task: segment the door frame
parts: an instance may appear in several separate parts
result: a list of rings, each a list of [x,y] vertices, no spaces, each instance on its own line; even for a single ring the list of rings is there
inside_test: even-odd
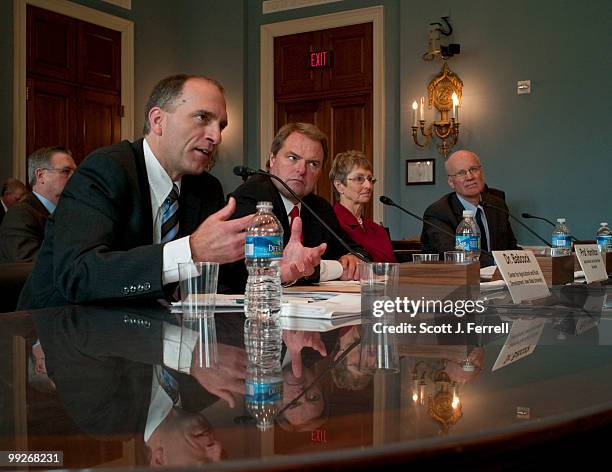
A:
[[[375,187],[373,195],[373,219],[377,222],[384,222],[384,212],[381,204],[377,204],[379,197],[383,195],[384,181],[385,133],[385,95],[384,80],[385,76],[384,55],[384,6],[372,7],[261,25],[260,30],[260,158],[263,169],[268,158],[270,141],[274,134],[274,37],[370,22],[373,22],[373,82],[372,86],[373,122],[373,171],[381,184]]]
[[[31,5],[121,32],[121,101],[124,112],[121,118],[121,138],[132,140],[134,132],[134,27],[132,21],[121,18],[87,7],[64,0],[13,0],[14,14],[14,45],[13,78],[13,176],[23,181],[27,180],[25,151],[26,147],[26,73],[27,61],[26,38],[26,5]]]

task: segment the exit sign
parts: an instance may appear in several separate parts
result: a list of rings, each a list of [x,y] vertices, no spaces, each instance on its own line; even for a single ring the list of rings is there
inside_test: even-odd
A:
[[[313,69],[320,68],[331,67],[332,51],[330,50],[323,51],[318,51],[310,52],[308,58],[308,66]]]

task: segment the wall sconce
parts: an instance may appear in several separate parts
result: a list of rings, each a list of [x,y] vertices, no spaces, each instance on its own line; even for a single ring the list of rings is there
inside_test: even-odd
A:
[[[439,153],[446,158],[449,152],[458,141],[459,133],[459,108],[461,101],[463,83],[457,75],[449,70],[448,66],[445,61],[442,70],[428,85],[428,108],[434,107],[440,112],[440,119],[426,126],[424,115],[424,96],[420,100],[420,105],[415,100],[412,104],[413,116],[412,136],[416,145],[422,148],[427,147],[432,137],[438,138],[439,142],[437,146]],[[418,129],[425,139],[423,143],[419,142]],[[417,121],[417,109],[419,109],[419,118]],[[449,118],[449,112],[453,113]]]
[[[459,394],[459,386],[455,381],[451,380],[447,373],[442,369],[432,373],[424,362],[420,361],[414,366],[412,373],[411,386],[412,399],[415,405],[425,408],[429,416],[439,424],[443,434],[448,434],[450,426],[457,423],[462,416],[462,407]]]

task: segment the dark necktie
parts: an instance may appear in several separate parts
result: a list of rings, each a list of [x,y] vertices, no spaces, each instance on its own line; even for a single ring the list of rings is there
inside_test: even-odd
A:
[[[293,223],[296,217],[300,216],[299,213],[299,208],[296,204],[292,209],[288,215],[289,216],[290,230],[290,235],[292,229]],[[303,243],[303,231],[302,234],[301,239],[302,245]]]
[[[480,230],[481,234],[481,249],[487,251],[489,250],[488,246],[488,242],[485,228],[483,222],[482,218],[482,214],[481,214],[483,210],[479,207],[477,207],[476,214],[476,220]]]
[[[168,395],[172,401],[174,405],[178,405],[180,401],[179,385],[177,379],[174,377],[169,369],[161,365],[157,365],[155,366],[157,378],[160,385]]]
[[[175,239],[178,234],[179,228],[178,197],[179,196],[177,184],[174,184],[168,196],[161,206],[162,215],[161,224],[161,243],[166,243]]]

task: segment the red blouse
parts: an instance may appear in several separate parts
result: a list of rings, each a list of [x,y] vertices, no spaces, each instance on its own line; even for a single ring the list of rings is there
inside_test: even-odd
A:
[[[338,220],[342,228],[351,239],[365,249],[371,255],[373,262],[396,262],[389,237],[385,229],[381,226],[368,219],[363,218],[363,228],[358,222],[354,215],[348,209],[338,202],[333,207]]]

